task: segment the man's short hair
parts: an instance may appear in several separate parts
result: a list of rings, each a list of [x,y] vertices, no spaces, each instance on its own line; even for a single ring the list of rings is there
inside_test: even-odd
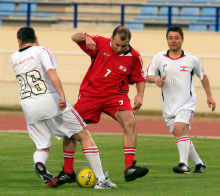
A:
[[[34,43],[36,41],[36,37],[34,29],[31,27],[23,27],[19,29],[17,33],[17,38],[21,40],[23,44],[28,43]]]
[[[180,32],[178,33],[180,34],[182,38],[184,38],[183,31],[181,27],[177,26],[171,26],[171,27],[167,29],[166,38],[167,38],[170,31],[176,32]]]
[[[114,39],[114,38],[118,33],[120,35],[120,39],[123,41],[127,39],[127,37],[129,41],[131,38],[131,34],[130,30],[126,27],[122,26],[119,26],[115,28],[112,35],[112,39]]]

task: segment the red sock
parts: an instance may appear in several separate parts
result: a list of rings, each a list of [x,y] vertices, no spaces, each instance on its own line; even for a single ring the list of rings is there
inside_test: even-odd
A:
[[[125,170],[127,170],[131,165],[132,167],[132,163],[133,163],[136,152],[136,147],[124,147],[125,164]]]
[[[64,172],[70,174],[74,173],[73,172],[74,164],[75,151],[63,151],[64,161]]]

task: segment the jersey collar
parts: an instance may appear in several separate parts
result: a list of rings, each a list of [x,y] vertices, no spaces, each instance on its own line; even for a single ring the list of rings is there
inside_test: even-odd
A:
[[[181,55],[182,56],[175,58],[173,58],[169,56],[169,54],[170,50],[169,49],[165,55],[164,53],[164,56],[169,58],[175,60],[179,59],[187,55],[184,54],[184,53],[183,49]]]
[[[27,47],[20,49],[19,48],[19,52],[22,52],[27,49],[33,46],[27,46]]]
[[[130,56],[128,54],[131,52],[132,48],[129,44],[129,50],[125,52],[124,53],[119,55],[120,56]],[[112,48],[112,42],[110,42],[110,47]],[[113,50],[114,49],[112,49],[112,50]]]

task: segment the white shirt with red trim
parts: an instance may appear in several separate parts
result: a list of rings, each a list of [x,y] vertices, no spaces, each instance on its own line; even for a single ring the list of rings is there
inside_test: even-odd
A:
[[[48,69],[56,69],[57,67],[55,59],[49,48],[38,46],[32,46],[16,52],[11,56],[11,62],[14,72],[19,83],[20,97],[21,104],[27,123],[30,124],[36,122],[40,120],[52,118],[61,112],[58,106],[59,99],[59,95],[56,91],[49,78],[47,72]],[[71,109],[69,103],[66,111]]]
[[[196,103],[196,96],[194,82],[194,74],[201,80],[203,80],[205,74],[200,61],[198,58],[190,53],[184,51],[181,57],[174,59],[168,56],[166,51],[162,52],[158,52],[152,59],[146,70],[145,75],[148,76],[152,75],[153,76],[158,76],[162,77],[166,75],[165,83],[162,88],[162,101],[163,117],[169,117],[174,116],[181,110],[185,109],[195,111]]]

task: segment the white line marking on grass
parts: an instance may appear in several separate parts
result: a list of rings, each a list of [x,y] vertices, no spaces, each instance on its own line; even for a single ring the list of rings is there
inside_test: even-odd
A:
[[[114,133],[106,132],[91,132],[91,134],[100,135],[123,135],[123,133],[116,133],[112,132]],[[139,136],[153,136],[157,137],[155,136],[166,137],[173,137],[172,135],[160,134],[136,134]],[[0,130],[0,134],[1,132],[4,133],[10,132],[13,133],[24,133],[26,132],[27,134],[27,130]],[[203,138],[216,139],[220,139],[220,136],[198,136],[192,135],[189,137],[194,138]]]

